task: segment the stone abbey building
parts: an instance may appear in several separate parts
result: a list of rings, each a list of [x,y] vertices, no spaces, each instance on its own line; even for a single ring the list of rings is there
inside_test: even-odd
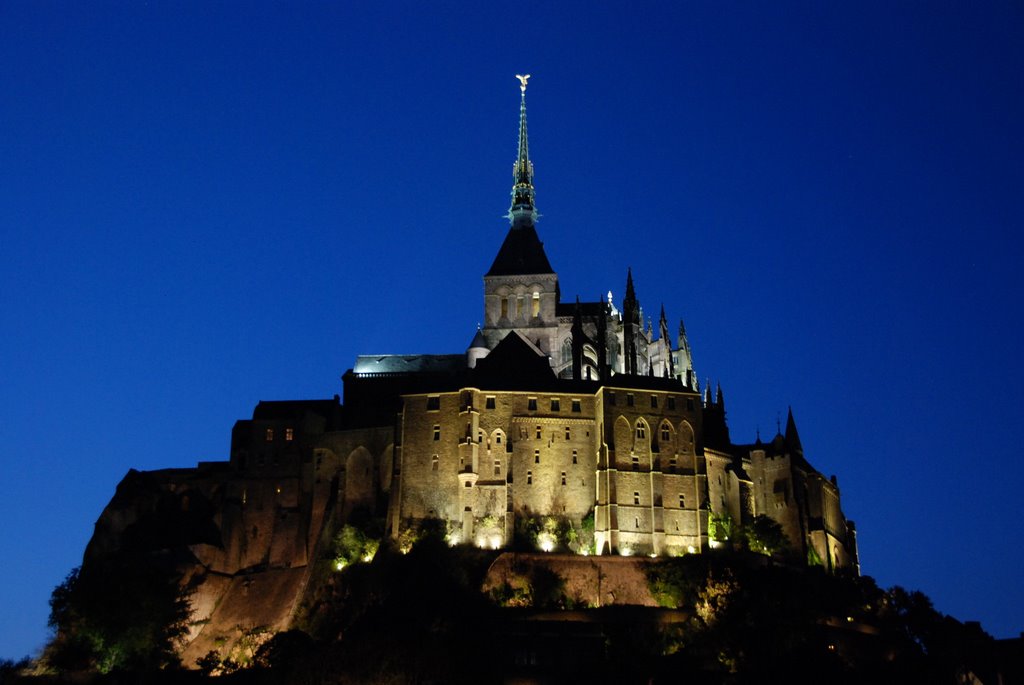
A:
[[[308,580],[307,570],[331,533],[355,510],[368,510],[385,519],[387,532],[396,538],[429,518],[444,521],[452,541],[497,548],[510,544],[518,515],[557,516],[578,527],[593,518],[593,546],[577,551],[619,555],[703,553],[713,545],[708,524],[715,516],[742,523],[764,514],[779,523],[795,553],[831,568],[859,571],[854,526],[842,513],[836,480],[823,477],[805,458],[793,417],[772,441],[738,445],[729,438],[722,390],[699,386],[682,322],[673,338],[663,309],[657,327],[646,323],[629,273],[620,307],[609,297],[598,302],[562,301],[559,282],[538,236],[532,165],[528,153],[525,83],[522,77],[518,148],[507,234],[483,279],[483,322],[465,352],[448,355],[364,355],[344,375],[344,399],[259,402],[251,419],[238,421],[233,429],[230,462],[201,462],[197,468],[129,473],[99,520],[85,560],[116,547],[156,513],[175,522],[174,545],[188,549],[200,587],[192,606],[200,617],[233,611],[262,583],[261,596],[274,598],[260,620],[285,625]],[[194,640],[193,657],[206,653],[201,640]]]

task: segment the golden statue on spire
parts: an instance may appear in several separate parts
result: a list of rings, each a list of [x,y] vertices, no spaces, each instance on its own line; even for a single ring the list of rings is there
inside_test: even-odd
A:
[[[527,81],[531,76],[530,74],[522,75],[517,74],[516,77],[521,83],[521,90],[524,95],[527,85]]]

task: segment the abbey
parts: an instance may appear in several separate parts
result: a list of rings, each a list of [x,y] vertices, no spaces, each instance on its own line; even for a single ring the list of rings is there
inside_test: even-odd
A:
[[[307,583],[313,560],[323,555],[332,533],[356,511],[384,518],[387,534],[398,540],[427,521],[442,521],[451,542],[494,548],[510,546],[524,518],[556,519],[580,532],[568,547],[578,553],[633,555],[699,554],[727,541],[729,525],[748,524],[762,514],[780,525],[793,555],[833,570],[859,571],[854,525],[843,516],[836,479],[823,477],[806,459],[791,412],[783,430],[768,442],[734,443],[729,436],[722,390],[699,386],[685,329],[680,321],[673,338],[663,308],[656,327],[645,319],[631,274],[627,272],[623,302],[562,300],[560,284],[538,234],[532,163],[528,155],[525,77],[521,79],[518,156],[514,164],[509,230],[483,278],[483,320],[465,351],[447,355],[362,355],[344,375],[344,399],[259,402],[251,418],[237,422],[232,432],[230,461],[201,463],[197,468],[129,473],[101,517],[85,560],[117,547],[157,512],[175,526],[174,546],[187,548],[200,589],[193,610],[210,620],[196,629],[208,640],[193,640],[193,656],[204,655],[218,625],[232,624],[254,585],[265,584],[260,595],[278,598],[264,607],[257,622],[284,627]]]

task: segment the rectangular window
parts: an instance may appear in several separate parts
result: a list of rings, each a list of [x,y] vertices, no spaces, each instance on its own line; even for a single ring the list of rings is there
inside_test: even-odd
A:
[[[575,464],[574,465],[578,463],[578,455],[577,450],[573,450],[572,455],[572,464]]]
[[[632,470],[634,471],[638,471],[639,469],[639,457],[635,455],[632,458]]]
[[[658,397],[654,395],[653,394],[650,398],[650,404],[651,408],[658,408]]]
[[[568,440],[567,441],[571,439],[571,432],[570,427],[566,427],[565,430],[565,440]]]
[[[537,398],[532,397],[528,399],[528,410],[533,411],[537,410]]]
[[[634,405],[634,396],[632,393],[628,393],[627,396],[627,406],[629,407],[633,407]]]
[[[539,464],[540,462],[540,452],[539,450],[535,450],[534,454],[535,460],[535,464]]]
[[[495,396],[487,396],[485,402],[485,409],[495,409]]]
[[[439,460],[439,456],[435,454],[432,458],[431,466],[431,470],[435,472],[438,471]]]
[[[564,486],[566,485],[566,472],[562,471],[564,472],[561,472],[561,485]]]
[[[440,439],[440,425],[435,424],[433,427],[433,440],[435,441],[439,441]]]
[[[496,459],[495,461],[494,459],[494,476],[500,476],[501,472],[501,461]]]
[[[428,396],[427,401],[427,410],[430,411],[439,410],[440,399],[439,396]]]
[[[506,298],[502,298],[500,302],[500,318],[508,318],[508,301]]]
[[[681,494],[679,496],[679,508],[685,508],[685,495]]]
[[[265,439],[268,443],[269,442],[273,441],[274,436],[274,432],[272,428],[267,428],[265,432]]]
[[[560,411],[560,400],[556,398],[552,398],[550,403],[551,411],[554,412]]]
[[[667,427],[663,427],[661,431],[661,440],[665,442],[670,441],[670,432]]]
[[[674,456],[669,458],[669,468],[670,472],[674,472],[676,468],[677,462],[675,457]]]
[[[667,408],[670,410],[676,410],[676,398],[673,396],[669,396],[667,399]]]
[[[527,485],[532,485],[533,480],[532,479],[533,476],[532,471],[527,471]]]
[[[293,441],[294,437],[294,432],[293,428],[286,428],[285,431],[285,440],[288,441]]]
[[[571,409],[573,413],[581,413],[581,400],[572,400],[572,409]]]
[[[640,503],[640,496],[638,491],[633,492],[634,505],[639,505]]]
[[[542,435],[542,427],[540,426],[536,426],[536,439],[541,439]]]

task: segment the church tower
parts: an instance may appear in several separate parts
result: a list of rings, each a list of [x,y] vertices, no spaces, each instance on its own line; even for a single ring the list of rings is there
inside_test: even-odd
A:
[[[559,291],[557,276],[551,267],[535,227],[539,216],[536,210],[532,163],[529,159],[525,94],[529,75],[518,76],[521,93],[518,152],[513,169],[512,200],[508,216],[511,226],[492,265],[484,277],[485,304],[483,335],[491,350],[512,331],[517,331],[550,357],[557,343],[558,329],[557,310]]]

